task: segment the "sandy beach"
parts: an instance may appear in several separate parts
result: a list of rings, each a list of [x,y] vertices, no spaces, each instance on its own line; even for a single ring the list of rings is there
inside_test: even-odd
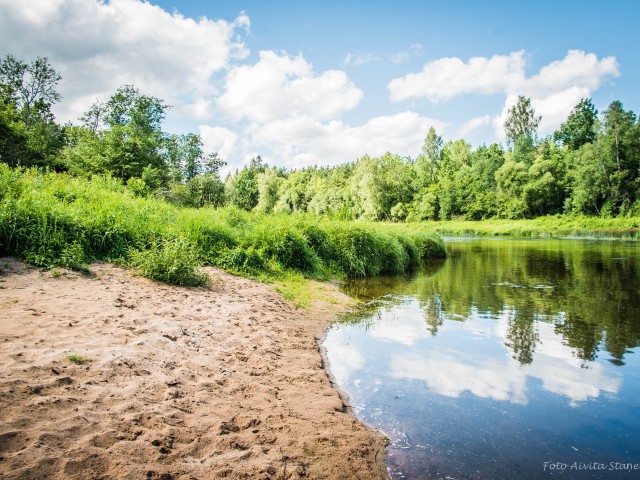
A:
[[[11,259],[0,259],[0,478],[13,479],[298,479],[366,479],[387,478],[384,460],[385,439],[353,418],[327,375],[318,346],[328,320],[351,301],[330,284],[317,284],[318,297],[307,310],[292,306],[269,286],[210,268],[211,286],[204,288],[174,287],[150,281],[110,264],[94,263],[88,275],[62,270],[43,272]],[[82,363],[72,363],[70,355]]]

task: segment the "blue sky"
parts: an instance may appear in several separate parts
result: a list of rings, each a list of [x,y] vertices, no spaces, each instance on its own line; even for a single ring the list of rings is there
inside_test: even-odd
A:
[[[474,145],[503,140],[501,127],[505,112],[519,94],[529,95],[542,118],[541,135],[555,130],[580,98],[588,95],[602,112],[611,101],[619,98],[627,109],[640,111],[636,85],[640,72],[635,36],[640,9],[635,1],[467,1],[325,2],[241,1],[112,0],[103,3],[92,0],[36,0],[28,2],[0,0],[0,54],[11,53],[27,60],[38,55],[46,56],[62,73],[63,102],[55,108],[59,119],[74,121],[96,97],[106,98],[122,83],[132,83],[146,93],[160,96],[174,106],[167,117],[167,129],[176,132],[195,131],[202,135],[207,149],[217,151],[233,166],[241,165],[259,153],[272,164],[293,168],[311,164],[326,165],[352,161],[364,154],[379,155],[387,151],[416,157],[428,128],[433,125],[445,139],[465,138]]]

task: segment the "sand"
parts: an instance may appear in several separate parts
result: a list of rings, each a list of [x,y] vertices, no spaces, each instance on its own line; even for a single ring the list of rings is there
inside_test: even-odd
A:
[[[41,272],[10,258],[0,259],[0,478],[7,479],[269,479],[365,479],[388,478],[383,461],[386,439],[354,419],[327,375],[318,345],[328,320],[351,301],[330,284],[316,284],[318,297],[308,309],[295,308],[269,286],[209,268],[213,283],[207,288],[181,288],[153,282],[109,264],[93,264],[89,276],[62,270]],[[87,359],[85,364],[75,364],[66,357],[75,354]]]

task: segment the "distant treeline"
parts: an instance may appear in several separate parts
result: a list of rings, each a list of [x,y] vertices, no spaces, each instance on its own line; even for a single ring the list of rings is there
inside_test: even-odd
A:
[[[291,171],[266,165],[258,155],[248,166],[221,179],[218,172],[226,163],[215,154],[205,155],[201,139],[197,134],[175,135],[161,131],[168,106],[160,99],[143,94],[132,86],[122,86],[108,100],[95,102],[82,117],[80,126],[56,124],[50,106],[61,99],[55,87],[61,78],[44,57],[29,64],[9,55],[0,62],[0,161],[14,167],[38,166],[79,176],[108,175],[122,180],[135,195],[161,197],[174,204],[191,207],[232,205],[248,211],[271,212],[307,212],[329,218],[404,221],[504,218],[509,219],[531,218],[553,214],[580,214],[607,217],[640,215],[640,127],[636,115],[614,100],[600,116],[589,98],[579,102],[559,129],[551,136],[539,138],[537,131],[540,120],[527,97],[520,97],[505,120],[506,146],[495,144],[474,148],[463,140],[444,142],[433,128],[427,132],[422,151],[415,159],[388,153],[380,157],[365,156],[337,167],[314,167]]]

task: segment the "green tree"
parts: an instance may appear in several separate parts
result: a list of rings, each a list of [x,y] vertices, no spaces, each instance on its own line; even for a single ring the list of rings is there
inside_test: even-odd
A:
[[[444,220],[449,219],[454,215],[460,214],[462,210],[462,202],[472,173],[471,166],[471,145],[462,140],[458,140],[454,142],[448,142],[443,149],[441,165],[438,176],[439,194],[439,218]]]
[[[465,187],[463,190],[461,205],[461,212],[468,220],[479,220],[489,218],[496,215],[497,211],[496,192],[497,187],[496,182],[495,173],[504,164],[504,153],[501,147],[497,144],[493,144],[489,147],[482,145],[473,152],[471,158],[471,167]]]
[[[597,137],[597,118],[598,112],[590,99],[582,99],[574,108],[567,119],[553,135],[554,140],[560,142],[571,150],[576,150],[586,143],[593,143]]]
[[[636,119],[635,114],[631,111],[625,111],[620,101],[613,101],[604,113],[603,124],[604,128],[602,142],[612,167],[609,179],[611,187],[610,196],[613,213],[624,212],[628,211],[635,199],[635,184],[638,178],[639,159],[637,155],[640,140],[637,136]]]
[[[604,207],[610,197],[611,185],[609,176],[610,166],[602,144],[598,143],[588,143],[583,145],[576,151],[571,153],[569,157],[569,167],[568,177],[571,187],[570,205],[573,212],[580,213],[601,215]]]
[[[541,117],[536,115],[535,111],[531,103],[531,99],[524,96],[518,96],[516,104],[509,109],[507,117],[504,124],[505,132],[508,143],[513,144],[522,136],[530,137],[531,139],[535,139],[540,121]]]
[[[124,180],[134,177],[140,178],[144,170],[149,166],[155,169],[163,178],[163,184],[168,181],[170,169],[165,157],[166,139],[161,127],[168,106],[160,99],[140,93],[138,89],[130,85],[125,85],[117,90],[104,105],[97,101],[82,118],[84,124],[83,131],[76,131],[63,155],[69,169],[78,174],[109,173]]]
[[[61,95],[56,89],[58,83],[62,77],[49,63],[47,57],[38,57],[32,62],[28,64],[12,55],[6,55],[0,63],[0,94],[5,102],[12,102],[21,113],[24,121],[27,125],[50,113],[50,105],[61,100]]]
[[[415,161],[415,168],[419,184],[419,188],[423,188],[435,182],[439,171],[443,148],[443,139],[437,134],[435,129],[431,126],[425,138],[421,153]]]
[[[496,197],[498,204],[498,216],[505,218],[513,219],[522,218],[526,216],[528,208],[523,198],[523,190],[529,179],[526,165],[522,162],[517,162],[508,157],[502,166],[497,170],[495,174],[497,189]]]
[[[413,166],[397,155],[387,153],[380,158],[365,156],[359,159],[355,166],[350,185],[350,196],[353,201],[356,215],[366,219],[373,220],[390,219],[391,209],[399,203],[409,204],[413,197],[414,174]]]
[[[204,173],[208,170],[207,166],[207,162],[211,163],[211,159],[207,159],[203,151],[203,144],[200,136],[193,133],[189,133],[181,135],[165,135],[163,140],[165,161],[171,172],[171,177],[176,181],[189,180],[200,174]]]
[[[239,208],[249,211],[256,207],[258,203],[259,192],[258,187],[258,172],[252,168],[245,168],[229,179],[226,189],[226,194],[229,202]]]
[[[565,196],[566,170],[562,151],[551,141],[544,141],[537,150],[535,160],[528,170],[528,180],[523,189],[523,200],[528,210],[528,216],[532,217],[558,213],[562,212],[564,206]]]
[[[258,190],[258,197],[257,210],[266,213],[271,213],[278,199],[278,189],[283,180],[283,178],[278,175],[277,169],[271,168],[259,173],[257,178]]]
[[[0,134],[0,159],[12,166],[46,166],[61,169],[57,157],[65,141],[64,129],[57,125],[51,112],[52,103],[59,101],[61,97],[55,88],[61,77],[48,62],[46,58],[39,57],[29,65],[9,54],[0,61]]]

